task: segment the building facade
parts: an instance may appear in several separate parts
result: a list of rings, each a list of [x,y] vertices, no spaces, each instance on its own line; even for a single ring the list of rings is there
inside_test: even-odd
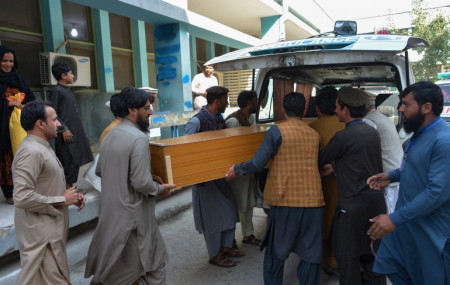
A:
[[[333,23],[312,1],[302,1],[301,9],[296,1],[278,0],[227,1],[213,0],[209,1],[195,0],[58,0],[12,0],[0,10],[0,43],[14,49],[19,65],[18,72],[23,75],[38,97],[45,100],[47,91],[53,86],[43,84],[42,75],[49,66],[43,66],[40,53],[45,52],[89,58],[90,77],[81,86],[72,87],[76,101],[92,145],[96,145],[100,134],[113,118],[104,105],[111,95],[126,86],[144,87],[149,86],[159,89],[156,111],[183,112],[192,111],[191,79],[207,60],[233,50],[259,44],[306,37],[332,29]],[[78,71],[80,75],[87,71],[84,67]],[[163,133],[163,137],[171,136],[170,132]],[[218,76],[222,84],[225,76]]]

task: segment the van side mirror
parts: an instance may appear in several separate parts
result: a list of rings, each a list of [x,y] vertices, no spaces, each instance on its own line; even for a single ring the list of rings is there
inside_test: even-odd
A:
[[[356,35],[357,31],[357,25],[356,21],[336,21],[334,27],[334,33],[337,35]]]

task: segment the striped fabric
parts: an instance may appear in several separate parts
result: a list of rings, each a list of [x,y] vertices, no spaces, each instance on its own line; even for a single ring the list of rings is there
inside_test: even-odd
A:
[[[318,169],[318,155],[320,138],[317,132],[302,121],[298,119],[290,119],[277,125],[279,127],[282,137],[282,143],[278,149],[277,155],[273,158],[268,176],[264,194],[265,203],[269,205],[293,207],[317,207],[324,206],[324,201],[322,192],[320,175]]]

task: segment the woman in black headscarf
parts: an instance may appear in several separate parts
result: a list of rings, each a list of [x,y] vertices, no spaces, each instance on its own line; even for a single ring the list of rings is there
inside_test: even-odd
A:
[[[35,96],[23,78],[15,71],[18,67],[16,58],[14,52],[9,48],[5,46],[0,46],[0,186],[8,204],[13,204],[12,196],[13,190],[13,185],[11,167],[13,156],[9,131],[9,120],[14,107],[22,108],[25,103],[35,100]],[[5,98],[18,93],[25,93],[25,98],[21,103],[17,101],[9,101]]]

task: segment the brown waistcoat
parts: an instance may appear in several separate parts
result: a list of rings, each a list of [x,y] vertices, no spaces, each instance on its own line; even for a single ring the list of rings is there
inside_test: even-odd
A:
[[[264,200],[266,204],[277,206],[300,207],[317,207],[324,206],[324,201],[322,192],[320,175],[318,169],[318,155],[320,138],[317,132],[302,121],[297,119],[290,119],[277,125],[279,127],[282,137],[282,142],[275,157],[273,158],[267,180],[266,186],[264,192]]]

